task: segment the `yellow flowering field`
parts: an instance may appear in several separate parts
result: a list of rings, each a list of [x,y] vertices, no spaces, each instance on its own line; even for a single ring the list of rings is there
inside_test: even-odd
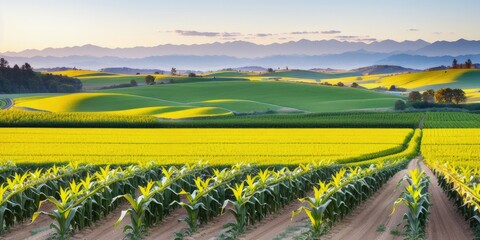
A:
[[[480,129],[476,128],[469,129],[423,129],[423,137],[421,150],[423,155],[427,162],[439,161],[444,163],[447,162],[454,162],[457,164],[465,163],[478,165],[480,161]]]
[[[163,164],[180,164],[196,162],[200,160],[205,160],[214,165],[247,162],[259,164],[295,164],[323,160],[331,161],[355,157],[368,154],[372,154],[401,146],[408,134],[412,133],[412,129],[126,129],[60,128],[0,128],[0,161],[12,160],[17,163],[42,163],[75,161],[99,164],[123,164],[153,161]]]

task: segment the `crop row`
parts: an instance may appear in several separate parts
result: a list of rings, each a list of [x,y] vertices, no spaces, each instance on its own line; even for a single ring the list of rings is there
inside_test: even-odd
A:
[[[369,113],[365,112],[347,113],[331,113],[299,114],[279,115],[275,114],[261,115],[233,116],[217,117],[190,119],[179,121],[158,121],[154,116],[122,116],[113,114],[99,113],[83,113],[79,112],[67,113],[31,112],[12,109],[8,111],[0,111],[0,127],[70,127],[93,128],[209,128],[413,128],[417,126],[422,117],[422,113]]]

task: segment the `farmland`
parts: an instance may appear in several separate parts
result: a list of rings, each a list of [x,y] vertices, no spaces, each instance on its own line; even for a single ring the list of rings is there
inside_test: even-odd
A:
[[[160,117],[185,118],[236,113],[272,111],[277,112],[328,112],[349,111],[357,109],[391,109],[394,103],[399,97],[365,90],[319,86],[281,82],[268,82],[227,81],[223,82],[211,82],[171,84],[130,88],[104,90],[93,93],[82,93],[40,98],[15,99],[17,107],[22,107],[55,112],[115,112],[121,114],[148,114]],[[58,105],[52,103],[62,103]]]
[[[2,161],[11,160],[19,164],[50,163],[59,163],[73,161],[82,163],[113,164],[126,164],[155,161],[162,165],[169,165],[179,163],[194,163],[200,160],[208,161],[213,165],[230,165],[240,161],[262,165],[278,164],[283,165],[297,165],[301,163],[309,163],[313,161],[323,161],[330,162],[338,160],[354,161],[361,158],[366,159],[403,151],[409,139],[407,137],[412,131],[408,129],[376,129],[372,130],[360,129],[77,129],[43,129],[39,128],[31,129],[20,128],[18,129],[0,129]],[[349,148],[340,148],[347,143]]]

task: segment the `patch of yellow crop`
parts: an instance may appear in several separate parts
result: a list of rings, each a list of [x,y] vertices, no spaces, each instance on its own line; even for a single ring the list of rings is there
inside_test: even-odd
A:
[[[467,102],[472,103],[480,103],[480,89],[476,88],[478,89],[469,89],[465,90],[467,97]]]
[[[480,129],[425,129],[423,133],[422,146],[421,148],[422,154],[428,163],[434,165],[435,162],[447,163],[448,162],[456,164],[460,163],[468,165],[472,165],[479,166],[480,158]]]
[[[231,112],[220,108],[212,107],[205,107],[183,106],[164,106],[162,107],[152,107],[138,108],[120,111],[116,111],[108,112],[109,113],[124,115],[150,115],[163,118],[177,119],[184,118],[207,117],[212,116],[229,115],[233,114]]]
[[[96,164],[123,164],[156,161],[162,164],[175,164],[194,163],[200,160],[205,160],[214,165],[232,164],[239,162],[247,162],[265,165],[307,163],[320,160],[331,161],[361,156],[399,147],[407,135],[413,131],[409,129],[225,129],[118,129],[18,128],[0,128],[0,161],[12,160],[18,163],[55,163],[73,161],[86,162]]]
[[[189,118],[202,117],[221,116],[228,115],[232,115],[233,113],[227,110],[221,108],[215,107],[197,107],[193,108],[188,108],[186,109],[167,112],[154,115],[163,118],[176,119]]]
[[[83,75],[91,75],[102,74],[106,74],[100,72],[89,70],[64,70],[66,71],[61,71],[51,72],[51,74],[58,75],[62,75],[70,77],[79,77]]]
[[[33,98],[27,101],[16,102],[16,106],[20,107],[24,107],[53,112],[72,112],[77,110],[77,106],[81,104],[83,101],[90,100],[97,98],[102,98],[105,100],[113,96],[116,97],[120,96],[125,97],[129,97],[130,95],[123,94],[103,93],[78,93],[74,94],[69,94],[65,95],[42,98]]]

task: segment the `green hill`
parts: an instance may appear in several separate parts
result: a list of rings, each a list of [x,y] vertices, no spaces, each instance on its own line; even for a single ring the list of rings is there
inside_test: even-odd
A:
[[[101,92],[129,94],[177,102],[188,103],[204,102],[200,105],[209,105],[207,101],[213,101],[211,105],[226,104],[222,106],[228,108],[233,102],[224,101],[229,99],[242,100],[278,108],[284,108],[295,109],[312,112],[325,112],[346,111],[358,109],[377,108],[391,108],[395,100],[399,99],[399,97],[358,89],[334,87],[292,83],[284,82],[247,82],[212,82],[177,84],[170,84],[130,88],[105,90]],[[252,106],[252,111],[257,110],[258,105]]]

